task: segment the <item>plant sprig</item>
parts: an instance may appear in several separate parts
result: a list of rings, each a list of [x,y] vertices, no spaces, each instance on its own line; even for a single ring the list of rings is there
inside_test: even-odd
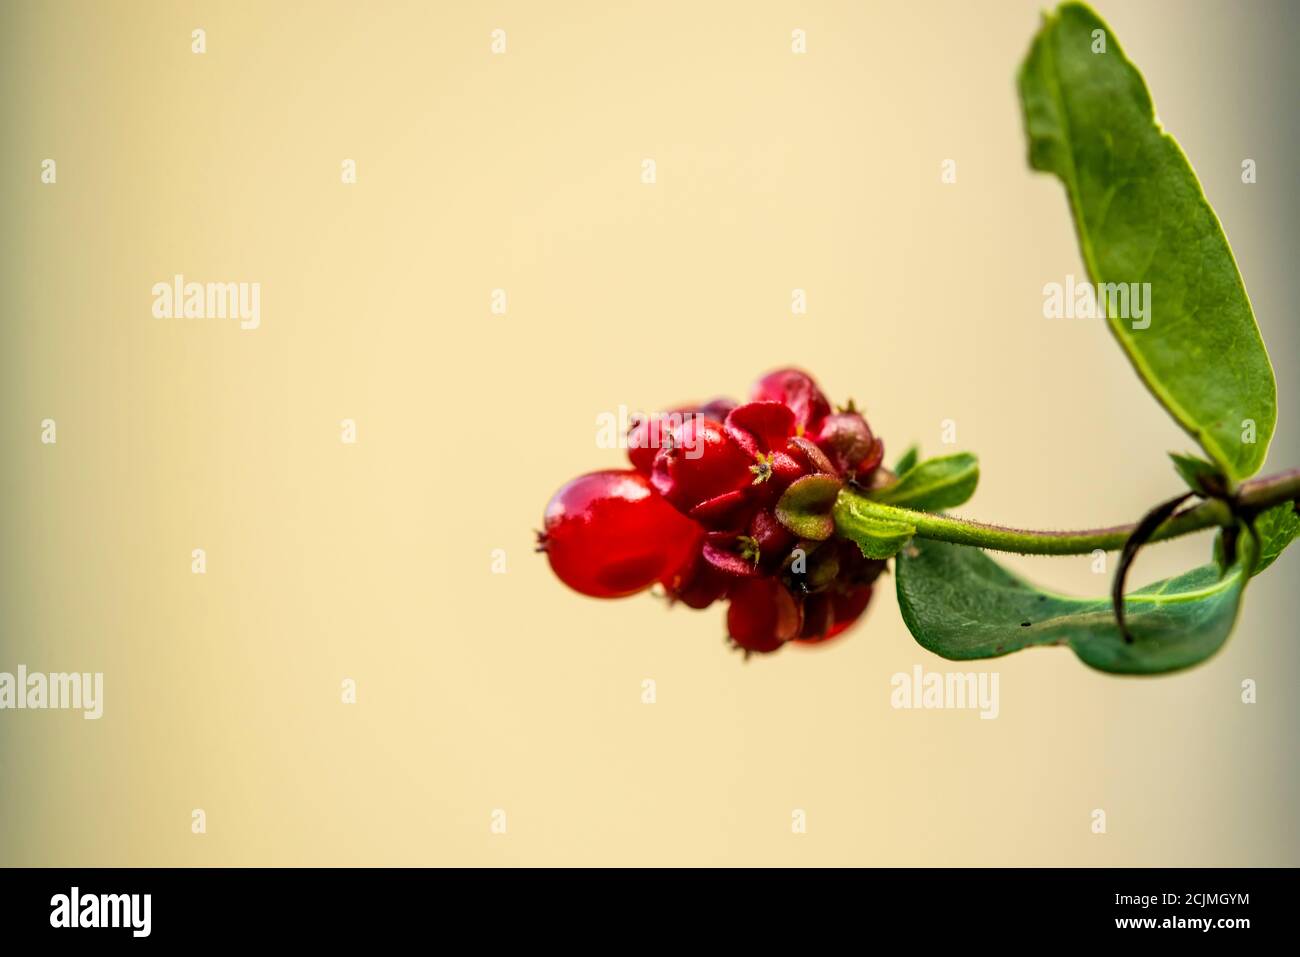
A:
[[[975,457],[966,453],[922,461],[914,448],[899,461],[896,479],[878,488],[843,488],[831,506],[835,533],[854,540],[869,558],[895,557],[899,608],[918,643],[952,660],[992,657],[1035,645],[1066,644],[1088,665],[1114,673],[1156,675],[1202,662],[1222,646],[1233,627],[1248,580],[1265,569],[1300,532],[1300,468],[1252,480],[1264,461],[1277,419],[1274,373],[1226,236],[1180,146],[1157,122],[1145,82],[1104,22],[1083,3],[1065,3],[1046,17],[1020,70],[1018,81],[1032,168],[1057,175],[1066,189],[1087,273],[1098,290],[1148,289],[1146,316],[1134,322],[1113,293],[1106,300],[1107,325],[1148,390],[1209,457],[1171,456],[1189,491],[1154,508],[1139,523],[1080,531],[1033,531],[977,522],[943,513],[967,501],[980,476]],[[1073,599],[1043,591],[1000,567],[980,549],[1039,555],[1071,555],[1123,550],[1111,598]],[[1213,562],[1125,596],[1125,575],[1140,546],[1218,527]],[[794,515],[811,500],[789,503]]]
[[[1065,531],[1020,529],[981,522],[952,515],[887,504],[867,493],[845,488],[837,503],[837,531],[854,539],[854,522],[864,518],[912,525],[916,537],[953,544],[1026,555],[1065,556],[1122,550],[1138,527],[1137,522],[1097,529]],[[1160,542],[1210,528],[1235,526],[1242,511],[1261,511],[1300,499],[1300,468],[1243,483],[1234,505],[1223,499],[1208,499],[1182,509],[1159,524],[1146,542]]]

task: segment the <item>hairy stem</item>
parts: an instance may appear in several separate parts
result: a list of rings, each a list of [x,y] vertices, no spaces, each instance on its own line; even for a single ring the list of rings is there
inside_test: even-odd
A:
[[[915,526],[917,537],[1005,552],[1040,555],[1063,555],[1086,554],[1095,550],[1110,551],[1120,550],[1136,528],[1135,524],[1079,531],[1042,531],[1018,529],[983,523],[952,516],[871,503],[871,511],[882,518],[891,518]],[[1230,506],[1224,500],[1210,499],[1177,512],[1159,525],[1148,541],[1162,541],[1208,528],[1232,525],[1235,520]],[[1235,499],[1244,509],[1259,510],[1287,502],[1300,501],[1300,467],[1272,476],[1242,483]]]

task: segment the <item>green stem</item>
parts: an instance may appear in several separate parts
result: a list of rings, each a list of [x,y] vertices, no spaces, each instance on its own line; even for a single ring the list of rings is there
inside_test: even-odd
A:
[[[1065,555],[1086,554],[1095,550],[1112,551],[1121,549],[1137,526],[1132,524],[1080,531],[1041,531],[1017,529],[978,522],[950,515],[925,512],[870,502],[868,507],[873,515],[883,519],[891,519],[914,526],[917,537],[999,551],[1039,555]],[[1235,521],[1231,507],[1224,500],[1210,499],[1177,512],[1157,528],[1149,541],[1161,541],[1209,528],[1231,525]],[[1243,483],[1238,490],[1237,503],[1246,509],[1256,511],[1283,503],[1300,500],[1300,467],[1272,476]]]

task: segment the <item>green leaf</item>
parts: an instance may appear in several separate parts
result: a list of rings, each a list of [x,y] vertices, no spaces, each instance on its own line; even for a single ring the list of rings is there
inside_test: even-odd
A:
[[[835,529],[832,510],[843,483],[832,476],[819,473],[798,478],[786,489],[777,504],[775,514],[778,521],[790,531],[801,538],[820,541],[829,538]]]
[[[977,458],[969,453],[957,453],[952,455],[929,459],[911,467],[894,484],[867,493],[871,499],[882,503],[924,511],[938,511],[963,504],[972,496],[978,482],[979,472]]]
[[[914,444],[906,450],[904,454],[898,459],[893,468],[895,475],[901,478],[904,474],[914,467],[919,459],[919,446]]]
[[[884,516],[874,510],[873,503],[860,495],[850,494],[840,494],[835,504],[833,512],[835,532],[856,542],[864,556],[875,559],[884,559],[897,555],[916,532],[915,526],[891,516]]]
[[[1184,153],[1155,120],[1152,102],[1140,72],[1125,57],[1109,27],[1085,5],[1068,2],[1046,18],[1020,70],[1019,83],[1032,168],[1056,174],[1066,186],[1087,272],[1099,288],[1149,289],[1144,319],[1125,319],[1116,308],[1107,308],[1109,326],[1149,390],[1232,480],[1253,475],[1263,463],[1276,421],[1276,392],[1272,369],[1228,241]]]
[[[948,659],[959,660],[996,657],[1035,645],[1067,645],[1087,664],[1102,671],[1126,674],[1157,674],[1185,668],[1207,659],[1224,644],[1233,627],[1246,579],[1241,558],[1223,577],[1212,563],[1125,596],[1126,617],[1135,640],[1127,644],[1119,633],[1109,598],[1077,599],[1043,591],[1001,567],[979,549],[919,539],[896,560],[897,595],[904,621],[920,645]],[[1243,540],[1240,553],[1250,550]]]
[[[1293,503],[1285,503],[1267,510],[1256,517],[1254,525],[1260,544],[1260,557],[1253,574],[1257,575],[1270,565],[1300,533],[1300,518],[1297,514]]]
[[[1294,504],[1288,502],[1266,510],[1255,517],[1254,527],[1259,539],[1259,561],[1252,573],[1252,577],[1259,574],[1273,563],[1300,532],[1300,517],[1296,513]],[[1215,557],[1221,566],[1224,560],[1223,551],[1223,533],[1222,529],[1214,542]],[[1238,539],[1250,534],[1243,529],[1239,532]]]
[[[1171,452],[1169,455],[1177,472],[1194,492],[1206,496],[1225,494],[1227,486],[1223,475],[1219,467],[1198,457]]]

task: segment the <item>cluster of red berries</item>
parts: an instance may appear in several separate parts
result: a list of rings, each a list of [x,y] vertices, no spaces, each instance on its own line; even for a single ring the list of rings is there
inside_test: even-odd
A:
[[[626,438],[632,469],[594,472],[576,478],[560,489],[548,504],[539,541],[558,577],[573,589],[593,597],[619,598],[661,583],[670,599],[697,609],[727,599],[727,629],[732,641],[747,652],[772,652],[787,641],[820,642],[842,633],[862,615],[884,562],[864,558],[856,545],[829,533],[816,538],[798,534],[777,504],[793,483],[812,475],[822,483],[873,484],[884,447],[853,406],[835,412],[811,376],[796,369],[781,369],[759,379],[744,405],[723,399],[638,418]]]

